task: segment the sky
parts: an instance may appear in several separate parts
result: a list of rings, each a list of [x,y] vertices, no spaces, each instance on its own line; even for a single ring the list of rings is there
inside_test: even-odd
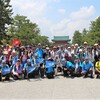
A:
[[[100,16],[100,0],[11,0],[11,4],[13,8],[14,15],[18,14],[26,16],[34,23],[38,24],[38,26],[40,29],[41,36],[42,35],[44,35],[49,37],[49,40],[53,39],[54,36],[69,36],[71,40],[75,31],[75,30],[79,30],[81,32],[84,28],[89,29],[91,22],[92,21],[96,20],[97,17]]]

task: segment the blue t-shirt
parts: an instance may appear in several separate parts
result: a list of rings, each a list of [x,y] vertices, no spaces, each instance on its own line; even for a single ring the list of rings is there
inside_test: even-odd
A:
[[[81,62],[78,62],[78,67],[82,67],[82,66]],[[74,61],[73,68],[75,68],[77,63],[75,62]]]
[[[7,65],[5,66],[1,66],[2,71],[2,75],[5,75],[10,73],[11,71],[10,67]]]
[[[49,73],[54,72],[55,62],[53,61],[46,61],[46,73]]]
[[[83,62],[82,65],[82,71],[89,70],[91,68],[93,68],[93,64],[90,60],[88,63]]]
[[[36,50],[36,51],[38,58],[43,58],[43,53],[44,53],[43,49],[39,48],[37,49]]]
[[[73,67],[73,64],[69,61],[67,61],[66,64],[66,68]]]

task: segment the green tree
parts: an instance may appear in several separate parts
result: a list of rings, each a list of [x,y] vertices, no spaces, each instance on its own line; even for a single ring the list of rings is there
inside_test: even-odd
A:
[[[47,36],[45,36],[37,35],[34,39],[34,44],[38,45],[36,44],[40,43],[45,46],[46,45],[50,45],[49,41]]]
[[[82,32],[82,42],[83,44],[86,40],[87,42],[87,37],[88,31],[84,28]]]
[[[78,43],[80,46],[82,43],[82,35],[77,29],[74,33],[74,34],[72,42],[73,44]]]
[[[6,32],[7,26],[11,24],[12,18],[13,17],[11,17],[13,13],[12,12],[12,6],[10,4],[10,0],[0,0],[0,43],[1,41],[1,40],[8,37],[6,34]]]
[[[96,20],[91,22],[89,33],[90,35],[91,33],[91,37],[90,37],[93,42],[95,43],[99,43],[100,45],[100,15]],[[92,36],[93,36],[93,37],[92,38]]]
[[[24,16],[16,15],[13,19],[13,23],[10,27],[9,25],[8,33],[11,37],[11,40],[10,40],[12,43],[12,40],[17,39],[21,40],[21,44],[23,45],[27,45],[28,43],[28,45],[35,44],[35,45],[39,43],[43,44],[41,45],[49,44],[49,42],[48,37],[44,36],[41,36],[40,33],[40,29],[39,29],[37,24],[36,23],[32,23],[29,19],[28,20],[26,16]]]
[[[100,18],[99,16],[96,20],[91,22],[89,31],[88,32],[85,36],[84,38],[83,36],[83,40],[87,41],[90,45],[94,45],[92,44],[96,43],[100,44]]]
[[[32,23],[29,19],[28,20],[26,16],[24,16],[16,15],[13,19],[13,24],[9,27],[8,31],[8,35],[9,33],[10,35],[12,38],[11,37],[12,40],[16,39],[20,39],[22,44],[24,45],[27,44],[32,44],[34,40],[34,39],[36,36],[37,35],[41,34],[40,33],[40,31],[37,24],[36,23]]]

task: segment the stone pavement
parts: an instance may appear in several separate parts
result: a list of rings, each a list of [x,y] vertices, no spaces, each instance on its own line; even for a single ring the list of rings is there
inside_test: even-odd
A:
[[[75,79],[67,78],[62,77],[64,76],[59,76],[54,79],[46,79],[48,78],[43,79],[37,78],[39,79],[22,80],[17,81],[13,81],[7,82],[8,81],[2,82],[0,82],[0,100],[100,100],[100,79],[95,79],[85,78],[87,79],[81,78],[73,78]]]

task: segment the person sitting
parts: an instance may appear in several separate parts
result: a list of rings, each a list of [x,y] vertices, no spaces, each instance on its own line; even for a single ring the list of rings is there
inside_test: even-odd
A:
[[[88,74],[92,75],[89,77],[94,78],[93,75],[93,67],[94,67],[92,62],[88,60],[90,59],[87,57],[85,57],[85,60],[82,64],[82,73],[80,74],[84,75],[84,79],[85,78],[89,75]]]
[[[34,78],[36,74],[35,70],[36,72],[35,68],[36,70],[36,68],[32,63],[31,59],[29,59],[28,58],[27,63],[24,64],[23,73],[24,71],[24,77],[25,79],[30,78]]]
[[[1,69],[1,81],[3,76],[4,78],[5,76],[5,80],[10,80],[11,72],[11,71],[10,67],[6,64],[6,60],[2,60]]]
[[[100,78],[100,58],[99,56],[99,61],[96,62],[95,67],[95,74],[97,74],[97,77],[95,78]]]
[[[82,76],[81,75],[82,67],[81,63],[79,59],[80,58],[76,56],[75,61],[74,59],[74,64],[73,65],[75,66],[73,66],[75,70],[74,71],[74,75],[78,77]]]
[[[14,80],[22,79],[23,77],[23,68],[21,64],[19,58],[14,66],[13,65],[12,71],[12,75]]]

